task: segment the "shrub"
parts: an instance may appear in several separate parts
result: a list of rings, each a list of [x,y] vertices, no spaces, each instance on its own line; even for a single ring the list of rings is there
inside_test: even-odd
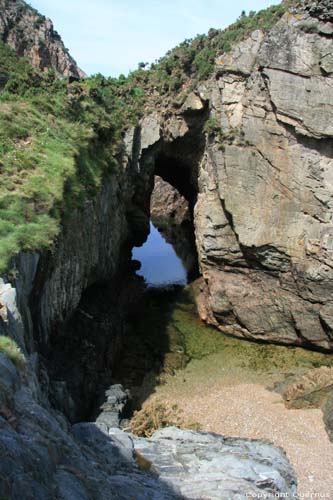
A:
[[[210,117],[205,123],[203,129],[203,131],[209,135],[215,134],[217,133],[221,133],[221,127],[218,121],[215,117]]]
[[[130,430],[134,435],[145,437],[150,437],[156,430],[167,427],[172,426],[183,428],[187,428],[199,430],[199,424],[191,422],[186,422],[182,414],[182,410],[176,405],[170,407],[166,405],[161,401],[157,399],[147,403],[143,406],[141,410],[135,412],[131,420],[129,426],[124,430]]]
[[[20,349],[17,345],[15,341],[6,336],[0,335],[0,352],[6,354],[9,359],[15,364],[18,369],[24,369],[26,366],[26,359],[24,355]]]

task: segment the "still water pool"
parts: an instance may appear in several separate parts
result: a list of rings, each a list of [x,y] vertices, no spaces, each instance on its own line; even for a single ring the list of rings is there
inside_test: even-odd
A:
[[[172,245],[166,242],[161,234],[151,222],[150,225],[150,233],[146,242],[140,247],[133,248],[133,258],[141,262],[141,269],[136,273],[144,278],[149,286],[157,287],[169,285],[173,284],[186,285],[187,281],[186,272],[180,259],[176,254]]]

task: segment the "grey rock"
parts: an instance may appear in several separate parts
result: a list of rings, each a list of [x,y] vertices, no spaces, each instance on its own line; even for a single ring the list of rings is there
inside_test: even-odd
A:
[[[192,92],[187,97],[182,107],[183,112],[194,112],[201,111],[204,107],[204,105],[200,96]]]
[[[88,492],[85,488],[83,482],[75,476],[65,470],[60,470],[55,474],[55,479],[57,483],[57,498],[60,500],[89,500],[90,496]]]
[[[296,480],[285,454],[274,446],[256,441],[249,441],[237,439],[228,439],[212,434],[199,433],[172,428],[167,428],[154,433],[150,439],[134,439],[135,450],[152,462],[152,466],[162,480],[177,486],[184,498],[199,499],[203,498],[216,499],[242,499],[258,495],[264,487],[266,493],[283,494],[291,496],[296,495]]]
[[[255,30],[249,38],[237,45],[232,54],[224,54],[216,59],[216,65],[217,73],[231,71],[229,72],[241,73],[245,75],[249,75],[253,69],[256,62],[258,51],[264,38],[263,32],[259,30]]]
[[[69,420],[73,420],[75,417],[75,404],[68,391],[67,385],[65,381],[57,381],[53,380],[50,384],[49,394],[50,398],[57,409],[61,411]]]
[[[105,392],[106,402],[102,404],[101,408],[101,412],[98,416],[96,420],[96,424],[102,424],[109,428],[119,427],[122,419],[124,410],[129,399],[129,392],[124,390],[123,386],[120,384],[114,384]]]
[[[81,424],[75,424],[72,428],[73,434],[77,440],[93,449],[97,452],[99,457],[115,470],[129,467],[133,461],[133,456],[129,457],[128,449],[128,445],[126,441],[116,437],[113,437],[116,435],[108,435],[101,431],[101,429],[95,423],[83,423]],[[123,440],[127,444],[123,445]]]
[[[74,211],[64,230],[60,235],[52,256],[52,266],[50,260],[50,255],[42,255],[39,264],[41,270],[47,268],[44,274],[40,293],[34,299],[34,307],[39,320],[38,324],[39,334],[42,342],[48,343],[50,332],[69,317],[78,305],[83,292],[92,282],[103,281],[108,277],[111,281],[121,263],[127,256],[123,251],[125,241],[129,238],[126,216],[128,191],[124,190],[121,194],[121,174],[102,184],[99,192],[94,200],[87,201],[83,210]],[[124,201],[119,204],[119,198]]]
[[[277,118],[281,121],[294,126],[297,132],[306,135],[319,138],[333,136],[333,131],[332,120],[333,112],[331,103],[333,98],[333,79],[326,77],[315,77],[307,78],[282,71],[268,69],[264,70],[269,82],[269,89],[272,101],[277,111]]]
[[[160,128],[161,128],[159,116],[152,114],[154,115],[149,115],[144,118],[141,123],[141,150],[145,150],[152,146],[159,141],[160,137]]]
[[[0,352],[0,386],[2,391],[9,394],[13,394],[20,386],[20,377],[17,369],[13,363],[5,354]]]
[[[134,448],[133,439],[126,433],[120,430],[120,429],[116,427],[114,428],[108,428],[107,434],[116,442],[121,450],[122,455],[130,462],[133,460],[133,454]]]
[[[229,334],[242,337],[316,347],[333,350],[330,322],[332,277],[332,149],[331,142],[332,106],[330,66],[332,43],[329,37],[320,35],[323,19],[309,15],[310,10],[323,12],[318,2],[313,2],[310,7],[284,16],[256,46],[251,38],[243,42],[217,64],[216,91],[212,92],[211,115],[221,117],[222,134],[206,144],[206,151],[199,167],[199,192],[194,212],[196,242],[204,285],[197,288],[197,300],[202,318]],[[245,45],[253,47],[251,68],[242,71],[238,64]],[[310,33],[304,26],[310,22],[318,27]]]

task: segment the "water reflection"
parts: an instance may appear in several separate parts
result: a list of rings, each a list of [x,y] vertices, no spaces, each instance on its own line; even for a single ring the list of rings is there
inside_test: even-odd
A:
[[[151,222],[149,236],[145,244],[141,247],[135,247],[133,250],[133,258],[141,262],[141,268],[137,273],[145,278],[148,285],[157,287],[166,285],[175,284],[186,285],[187,281],[186,271],[181,261],[175,252],[172,245],[166,242],[155,226]]]

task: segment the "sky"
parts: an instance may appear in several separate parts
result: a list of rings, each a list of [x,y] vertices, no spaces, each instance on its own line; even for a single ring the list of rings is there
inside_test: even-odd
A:
[[[211,28],[224,28],[236,20],[244,9],[247,13],[251,10],[257,11],[279,2],[279,0],[105,0],[30,0],[30,4],[42,14],[52,19],[55,28],[61,36],[66,46],[79,65],[88,75],[98,73],[108,76],[117,76],[122,73],[127,75],[129,71],[137,69],[138,62],[153,62],[186,38],[191,38],[198,34],[206,33]]]

